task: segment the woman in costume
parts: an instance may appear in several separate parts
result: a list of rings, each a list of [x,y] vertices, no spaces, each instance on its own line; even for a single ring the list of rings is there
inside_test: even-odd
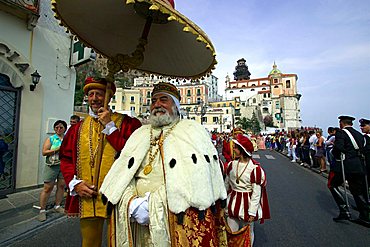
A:
[[[264,219],[269,219],[270,217],[268,202],[265,186],[266,186],[266,178],[265,173],[261,166],[252,159],[253,145],[249,138],[245,135],[239,134],[234,141],[235,160],[229,163],[226,176],[225,184],[228,192],[227,203],[227,225],[229,246],[253,246],[254,235],[253,231],[254,221],[261,220],[262,224]]]

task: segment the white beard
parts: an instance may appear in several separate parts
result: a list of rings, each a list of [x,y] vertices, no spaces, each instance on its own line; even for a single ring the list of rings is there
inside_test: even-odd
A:
[[[178,118],[178,116],[176,114],[170,115],[168,111],[165,109],[161,107],[159,108],[153,109],[152,111],[149,119],[152,126],[155,127],[161,127],[169,125],[176,121]],[[173,112],[177,112],[177,111],[176,107],[173,107],[172,110]],[[157,112],[162,112],[165,114],[156,115]]]

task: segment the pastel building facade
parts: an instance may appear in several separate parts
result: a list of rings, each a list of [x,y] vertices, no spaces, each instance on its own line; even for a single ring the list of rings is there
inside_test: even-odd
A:
[[[68,123],[73,111],[74,93],[76,77],[75,70],[70,64],[70,53],[72,40],[58,24],[55,20],[48,1],[0,1],[0,8],[0,135],[8,145],[8,150],[3,157],[5,163],[4,172],[4,178],[0,182],[0,196],[16,192],[18,190],[43,184],[43,172],[45,165],[45,158],[41,154],[43,141],[53,133],[53,123],[60,118]],[[32,75],[36,72],[41,76],[38,84],[33,84]]]

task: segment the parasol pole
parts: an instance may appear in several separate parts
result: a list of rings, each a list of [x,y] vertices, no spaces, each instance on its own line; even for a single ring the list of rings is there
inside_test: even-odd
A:
[[[105,134],[101,132],[100,132],[99,136],[99,140],[97,154],[95,166],[95,174],[93,178],[93,180],[94,188],[98,189],[98,183],[99,179],[100,169],[102,159],[102,155],[104,146]],[[110,95],[109,92],[111,89],[111,80],[108,80],[112,78],[110,77],[108,77],[105,94],[104,105],[104,109],[108,109],[108,104],[110,99]]]
[[[147,39],[151,26],[152,22],[152,18],[148,17],[145,24],[142,34],[136,49],[131,55],[131,56],[119,54],[114,57],[109,58],[107,62],[107,66],[109,72],[106,78],[107,82],[106,89],[104,104],[104,108],[108,110],[108,104],[110,100],[109,93],[111,89],[111,85],[114,81],[114,74],[122,70],[126,73],[130,68],[134,68],[140,65],[143,61],[144,55],[143,55],[145,48],[144,48],[147,43]],[[95,174],[92,181],[96,189],[98,188],[98,180],[100,171],[100,167],[102,159],[103,147],[105,138],[105,134],[100,133],[96,160],[95,167]]]

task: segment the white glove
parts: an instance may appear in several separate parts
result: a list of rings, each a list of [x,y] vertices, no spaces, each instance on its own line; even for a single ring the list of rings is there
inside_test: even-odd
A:
[[[149,213],[148,204],[150,193],[151,192],[146,192],[144,197],[140,197],[133,199],[129,206],[129,212],[131,219],[142,225],[148,225],[149,223]]]

